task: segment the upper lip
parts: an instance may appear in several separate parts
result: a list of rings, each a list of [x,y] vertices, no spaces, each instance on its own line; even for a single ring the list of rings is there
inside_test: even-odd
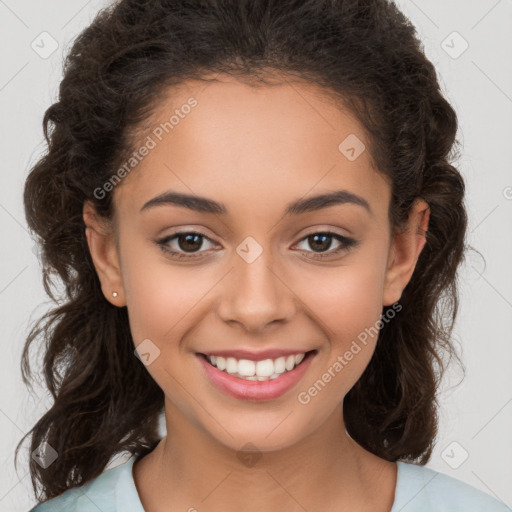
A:
[[[212,356],[218,356],[226,358],[228,357],[232,357],[239,360],[243,359],[256,361],[268,359],[276,359],[280,357],[284,357],[309,352],[314,349],[293,349],[289,350],[279,349],[270,349],[257,352],[240,349],[236,350],[222,350],[202,352],[203,355]]]

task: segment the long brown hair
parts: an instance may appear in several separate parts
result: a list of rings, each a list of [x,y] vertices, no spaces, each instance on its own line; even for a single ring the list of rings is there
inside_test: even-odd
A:
[[[464,181],[453,164],[458,117],[441,92],[434,66],[426,57],[413,25],[391,1],[379,0],[124,0],[102,10],[77,38],[66,57],[58,100],[47,109],[42,124],[49,151],[32,167],[23,191],[26,220],[41,247],[44,287],[56,306],[37,321],[26,340],[21,366],[24,382],[30,386],[29,346],[37,340],[44,352],[42,371],[54,403],[17,445],[16,456],[25,436],[31,435],[31,452],[46,441],[59,455],[46,470],[30,458],[31,481],[38,500],[48,500],[99,475],[114,455],[126,451],[141,456],[151,451],[159,441],[158,420],[163,410],[163,393],[134,354],[126,307],[117,308],[105,299],[87,247],[82,212],[84,201],[89,199],[103,218],[113,218],[111,194],[100,198],[93,192],[108,180],[134,149],[135,134],[171,86],[221,72],[248,78],[277,75],[302,78],[337,96],[356,115],[367,131],[370,153],[378,168],[393,183],[389,217],[393,230],[402,228],[415,198],[422,197],[431,209],[427,240],[410,281],[400,298],[401,312],[382,326],[375,354],[359,380],[344,399],[344,414],[348,433],[360,445],[386,460],[428,461],[437,435],[437,389],[446,365],[442,354],[458,357],[450,339],[458,307],[456,271],[464,255],[467,218],[464,203]],[[58,281],[64,285],[59,295],[51,291]]]

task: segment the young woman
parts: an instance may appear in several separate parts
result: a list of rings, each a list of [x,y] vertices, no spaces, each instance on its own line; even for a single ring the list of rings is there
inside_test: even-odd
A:
[[[453,353],[450,337],[457,308],[456,271],[464,256],[466,224],[463,179],[450,162],[457,129],[456,114],[441,93],[434,68],[425,56],[412,24],[387,0],[123,0],[101,12],[75,42],[67,58],[58,101],[45,112],[44,127],[49,149],[27,178],[24,197],[28,224],[42,244],[45,288],[59,302],[31,332],[24,351],[24,373],[29,377],[28,346],[41,336],[47,343],[43,370],[55,403],[31,430],[31,471],[38,512],[289,511],[436,511],[495,512],[509,510],[502,503],[464,483],[424,467],[431,454],[437,430],[436,395],[443,369],[442,352]],[[57,299],[50,288],[54,275],[64,283],[64,297]],[[107,468],[123,452],[133,455],[126,463]],[[158,429],[159,416],[165,417],[165,436]]]

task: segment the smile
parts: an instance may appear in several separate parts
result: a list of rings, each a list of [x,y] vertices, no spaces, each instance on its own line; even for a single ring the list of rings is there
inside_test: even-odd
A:
[[[303,376],[317,352],[317,350],[309,351],[271,359],[253,360],[202,354],[196,354],[209,380],[218,388],[233,397],[250,400],[266,400],[278,398],[296,385]]]
[[[239,360],[233,357],[226,358],[219,356],[206,356],[210,364],[222,371],[234,376],[248,380],[254,380],[263,381],[277,378],[282,374],[292,370],[304,359],[306,352],[294,355],[272,359],[268,359],[257,361],[242,359]]]

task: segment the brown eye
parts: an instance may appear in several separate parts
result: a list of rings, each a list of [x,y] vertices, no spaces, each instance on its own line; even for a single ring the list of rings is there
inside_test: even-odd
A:
[[[305,236],[301,241],[301,242],[305,241],[312,251],[305,251],[308,252],[313,252],[313,258],[322,259],[320,258],[331,256],[348,250],[353,247],[357,246],[359,242],[355,240],[333,232],[318,232]],[[329,251],[333,243],[333,239],[337,241],[339,245],[337,249]]]
[[[329,249],[332,243],[333,237],[329,235],[323,234],[315,234],[307,237],[310,246],[315,252],[318,251],[322,252]]]
[[[202,244],[202,236],[194,233],[188,233],[186,234],[179,234],[176,238],[179,248],[184,250],[186,252],[191,251],[193,252],[201,248]]]
[[[213,244],[210,238],[203,234],[198,232],[182,231],[184,232],[178,232],[156,241],[157,245],[159,245],[162,251],[174,257],[181,258],[192,258],[200,256],[207,251],[199,251],[203,246],[205,240]]]

